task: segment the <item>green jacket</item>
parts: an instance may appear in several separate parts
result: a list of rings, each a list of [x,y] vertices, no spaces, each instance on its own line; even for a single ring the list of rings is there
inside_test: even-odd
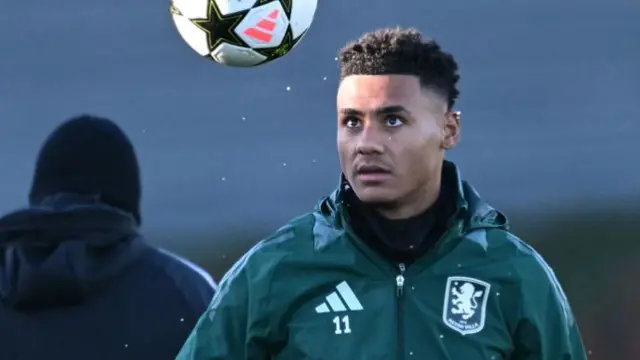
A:
[[[481,200],[473,188],[456,176],[459,195],[458,208],[450,229],[433,250],[410,266],[392,263],[367,247],[352,233],[342,200],[344,188],[321,201],[314,212],[298,217],[250,250],[224,277],[208,311],[202,316],[177,358],[181,360],[259,360],[263,359],[292,360],[310,359],[323,360],[431,359],[436,360],[581,360],[587,358],[572,311],[554,273],[534,249],[507,231],[507,221],[502,215]]]

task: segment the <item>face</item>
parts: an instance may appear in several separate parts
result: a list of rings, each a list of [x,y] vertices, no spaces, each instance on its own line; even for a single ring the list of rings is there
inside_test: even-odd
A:
[[[407,75],[352,75],[344,78],[339,87],[337,99],[338,119],[337,143],[343,172],[359,199],[364,202],[382,205],[387,204],[397,204],[419,196],[433,184],[439,188],[442,165],[445,150],[454,147],[459,137],[459,113],[448,112],[446,98],[435,92],[422,87],[418,77]]]

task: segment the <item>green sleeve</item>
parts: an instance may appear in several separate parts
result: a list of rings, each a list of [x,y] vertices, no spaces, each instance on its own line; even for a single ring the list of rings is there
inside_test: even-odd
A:
[[[250,309],[250,300],[249,281],[244,263],[247,259],[241,259],[224,277],[216,294],[206,312],[202,315],[176,359],[177,360],[242,360],[249,359],[254,360],[269,359],[268,352],[261,344],[255,323],[254,309]]]
[[[515,332],[513,360],[586,360],[587,356],[575,318],[566,296],[553,271],[538,254],[534,254],[533,258],[525,264],[521,270],[526,273],[522,285],[520,297],[522,301],[521,316]]]

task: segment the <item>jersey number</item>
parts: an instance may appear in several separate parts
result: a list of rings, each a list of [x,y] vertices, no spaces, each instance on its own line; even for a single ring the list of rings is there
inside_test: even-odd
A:
[[[333,322],[335,326],[335,334],[350,334],[351,332],[349,316],[347,315],[346,315],[342,317],[338,316],[336,316],[333,320]]]

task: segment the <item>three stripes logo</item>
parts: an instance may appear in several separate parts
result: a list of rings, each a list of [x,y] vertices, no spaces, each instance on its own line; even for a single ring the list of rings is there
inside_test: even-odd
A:
[[[363,310],[363,306],[358,299],[346,281],[344,281],[336,286],[336,290],[327,295],[324,302],[314,308],[317,314],[335,312],[355,311],[359,311]]]
[[[262,19],[256,24],[252,27],[250,27],[244,31],[244,34],[251,38],[264,43],[269,43],[274,37],[273,33],[277,26],[278,25],[276,21],[280,14],[280,10],[275,9],[265,18]]]

